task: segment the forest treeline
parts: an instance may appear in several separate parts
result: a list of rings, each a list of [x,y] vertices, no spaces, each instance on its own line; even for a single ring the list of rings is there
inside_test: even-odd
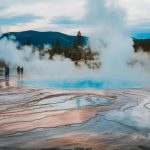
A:
[[[42,58],[46,55],[48,55],[48,56],[51,61],[56,55],[62,56],[63,58],[67,58],[74,62],[75,65],[78,66],[85,64],[90,68],[99,68],[101,65],[99,58],[98,60],[99,54],[91,49],[90,46],[86,46],[89,44],[87,44],[88,38],[84,36],[83,37],[81,33],[79,30],[76,36],[71,36],[67,35],[57,32],[45,32],[29,31],[25,31],[23,32],[15,32],[3,34],[1,38],[0,39],[7,38],[8,40],[12,40],[17,43],[17,49],[22,51],[24,46],[31,46],[32,48],[33,53],[38,51],[39,53],[39,58],[43,59]],[[141,51],[141,50],[145,52],[150,52],[150,39],[133,39],[134,43],[133,47],[135,52]],[[0,63],[0,67],[1,67],[5,66],[5,62],[1,58]],[[44,47],[45,43],[49,44],[52,46],[50,47]],[[14,37],[16,38],[11,38]]]
[[[41,60],[44,56],[48,56],[51,61],[56,55],[62,56],[63,58],[67,58],[74,62],[74,63],[76,66],[80,66],[84,64],[88,66],[88,67],[93,69],[98,68],[99,68],[101,64],[99,61],[98,56],[100,54],[91,50],[90,46],[87,46],[87,44],[85,41],[85,36],[84,38],[79,30],[72,44],[67,46],[62,45],[60,38],[58,37],[53,45],[54,46],[48,47],[43,46],[45,45],[39,46],[34,46],[29,38],[27,38],[23,44],[22,44],[18,42],[17,47],[18,50],[23,50],[23,46],[30,46],[32,47],[32,51],[33,53],[38,51],[39,53],[39,57]],[[5,65],[4,64],[4,61],[1,61],[1,66]]]
[[[133,39],[134,43],[133,48],[134,46],[135,52],[142,51],[146,52],[150,52],[150,39]]]

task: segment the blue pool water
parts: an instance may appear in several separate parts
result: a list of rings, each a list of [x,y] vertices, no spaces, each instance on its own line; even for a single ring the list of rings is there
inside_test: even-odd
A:
[[[130,81],[106,81],[104,80],[100,81],[87,79],[83,79],[81,80],[24,80],[21,84],[29,86],[44,88],[61,88],[65,89],[70,88],[85,88],[102,89],[111,89],[128,88],[138,88],[143,86],[139,83]]]

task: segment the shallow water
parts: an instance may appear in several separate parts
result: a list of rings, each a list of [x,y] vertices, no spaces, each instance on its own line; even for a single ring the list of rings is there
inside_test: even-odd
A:
[[[21,84],[31,86],[43,88],[60,88],[67,89],[71,88],[72,89],[85,88],[102,89],[112,89],[129,88],[139,88],[143,86],[143,83],[141,83],[130,81],[117,81],[103,80],[99,81],[101,80],[82,79],[77,79],[71,80],[73,79],[63,80],[52,80],[46,79],[48,80],[25,80],[21,82],[18,82]]]
[[[39,102],[38,105],[45,105],[49,104],[51,108],[48,110],[62,110],[78,108],[88,106],[96,106],[100,105],[103,106],[111,104],[111,99],[109,98],[107,98],[99,96],[92,95],[84,96],[79,96],[71,95],[69,96],[64,96],[51,98],[45,99],[44,100]]]

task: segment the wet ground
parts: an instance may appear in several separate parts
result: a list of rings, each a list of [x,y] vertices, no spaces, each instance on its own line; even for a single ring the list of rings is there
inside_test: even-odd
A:
[[[41,150],[41,149],[50,150],[60,150],[58,149],[67,150],[136,150],[146,150],[150,149],[150,89],[135,89],[113,90],[100,90],[82,89],[70,90],[48,89],[44,89],[34,88],[16,85],[12,83],[8,83],[4,82],[0,89],[0,149]]]

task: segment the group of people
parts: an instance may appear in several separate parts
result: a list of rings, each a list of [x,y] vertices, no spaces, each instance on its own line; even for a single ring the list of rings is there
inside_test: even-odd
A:
[[[23,67],[18,66],[16,70],[17,72],[17,76],[18,80],[22,80],[23,79],[24,69]],[[9,80],[10,69],[9,68],[7,64],[5,67],[5,79],[8,80]]]
[[[19,66],[17,68],[17,74],[18,80],[23,79],[24,68]]]

